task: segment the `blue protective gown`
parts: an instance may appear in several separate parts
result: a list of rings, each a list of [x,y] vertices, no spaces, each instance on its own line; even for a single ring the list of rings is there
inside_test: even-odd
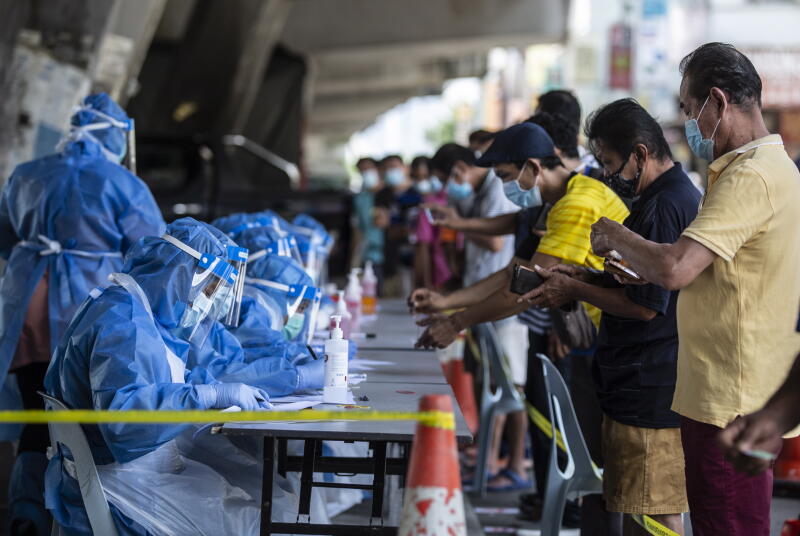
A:
[[[160,238],[146,236],[128,252],[122,272],[130,275],[142,290],[152,309],[152,317],[141,302],[120,286],[113,285],[91,297],[82,305],[67,329],[55,353],[45,380],[46,391],[73,408],[121,410],[140,409],[210,409],[209,385],[221,381],[240,382],[263,388],[272,396],[287,394],[302,386],[300,372],[283,359],[265,358],[248,362],[238,341],[223,328],[217,328],[199,349],[172,334],[188,306],[186,300],[197,263],[194,258]],[[84,427],[96,464],[127,463],[151,452],[187,431],[187,425],[144,425],[119,423]],[[50,461],[46,478],[47,506],[68,534],[89,534],[87,519],[82,507],[77,482],[66,473],[61,453]],[[168,225],[167,232],[196,250],[221,256],[226,252],[217,236],[218,230],[187,217]],[[112,507],[119,534],[145,534],[141,526]],[[167,350],[185,362],[184,383],[174,383],[167,359]]]
[[[34,289],[46,274],[48,278],[47,310],[50,357],[68,323],[92,287],[105,281],[108,275],[122,267],[122,254],[142,236],[162,233],[164,228],[162,216],[147,186],[125,168],[107,158],[107,153],[121,154],[125,147],[125,136],[118,127],[92,131],[93,137],[65,144],[60,153],[19,165],[6,183],[0,196],[0,255],[8,261],[0,283],[0,384],[3,388],[0,409],[15,409],[19,391],[9,391],[8,373],[11,367]],[[39,534],[50,533],[41,526],[49,524],[42,500],[41,486],[46,458],[42,452],[28,451],[20,454],[15,463],[9,492],[10,518],[18,522],[29,520],[39,525]],[[127,119],[123,111],[104,94],[89,96],[83,103],[118,119]],[[82,111],[73,116],[72,125],[79,126],[97,122],[98,118],[92,111]],[[13,431],[4,425],[5,436]]]
[[[51,350],[55,348],[72,316],[93,287],[105,281],[108,275],[122,267],[122,254],[141,237],[163,233],[164,223],[159,209],[146,185],[124,167],[106,160],[99,145],[88,140],[67,144],[61,154],[52,155],[18,166],[4,187],[0,199],[0,255],[8,261],[0,286],[0,384],[4,381],[15,352],[30,298],[37,284],[47,271],[49,275],[48,303]],[[42,255],[48,248],[40,239],[40,235],[58,242],[64,250],[60,253]]]

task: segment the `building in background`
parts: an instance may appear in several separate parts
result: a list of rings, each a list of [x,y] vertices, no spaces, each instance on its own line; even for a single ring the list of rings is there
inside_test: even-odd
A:
[[[633,96],[661,121],[676,158],[691,170],[698,170],[694,177],[699,187],[704,185],[705,163],[695,161],[685,142],[682,117],[678,108],[679,62],[686,54],[704,42],[719,41],[732,43],[749,56],[762,76],[764,110],[769,129],[782,135],[788,152],[795,159],[800,157],[800,33],[796,30],[800,16],[800,3],[784,1],[712,0],[572,0],[569,4],[566,35],[563,40],[523,47],[496,48],[487,53],[486,73],[479,81],[479,93],[455,103],[444,95],[436,102],[434,96],[428,105],[438,110],[435,116],[443,125],[453,124],[454,140],[464,144],[468,132],[476,128],[499,129],[526,118],[535,107],[537,95],[551,89],[570,88],[578,95],[586,115],[598,106],[619,98]],[[393,152],[405,153],[403,144],[389,143],[380,135],[382,122],[403,123],[404,108],[398,107],[380,117],[375,124],[353,136],[348,146],[346,162],[349,166],[360,149],[372,148],[380,156],[382,146],[389,146]],[[418,147],[422,134],[406,131],[410,146]]]

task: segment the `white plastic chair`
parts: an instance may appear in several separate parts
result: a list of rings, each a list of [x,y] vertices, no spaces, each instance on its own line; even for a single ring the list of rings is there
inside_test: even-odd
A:
[[[541,536],[557,536],[560,531],[566,500],[589,494],[602,493],[602,475],[593,463],[581,432],[568,389],[561,375],[553,363],[545,355],[536,354],[542,364],[549,410],[552,417],[551,425],[552,437],[547,478],[541,522]],[[566,467],[562,472],[557,459],[557,442],[559,432],[565,447],[567,459]]]
[[[512,381],[506,362],[504,351],[494,326],[490,323],[475,325],[473,332],[479,342],[483,375],[479,430],[478,431],[478,451],[474,481],[474,490],[478,491],[481,497],[485,496],[488,477],[488,458],[491,445],[495,421],[497,416],[525,410],[524,402]],[[491,384],[495,384],[495,392],[491,391]]]
[[[107,500],[101,484],[88,442],[80,425],[76,423],[48,423],[49,432],[53,449],[57,449],[59,443],[67,447],[72,454],[83,501],[92,531],[96,535],[118,536]],[[69,409],[64,403],[55,398],[40,392],[47,410],[65,410]],[[61,531],[54,519],[53,523],[52,536],[61,536]]]

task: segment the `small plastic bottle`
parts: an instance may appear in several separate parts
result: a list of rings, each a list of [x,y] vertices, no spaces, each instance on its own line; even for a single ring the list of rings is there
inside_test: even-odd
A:
[[[358,331],[360,323],[362,302],[361,304],[361,286],[359,280],[360,268],[353,268],[348,277],[348,284],[345,291],[345,300],[347,309],[350,314],[351,325],[350,326],[351,332]]]
[[[374,316],[377,312],[377,278],[374,272],[372,261],[366,261],[364,273],[362,280],[362,312],[364,316]]]
[[[336,315],[340,317],[340,322],[339,326],[343,332],[344,339],[350,339],[351,329],[351,316],[347,309],[347,307],[344,295],[345,295],[345,291],[337,291],[336,310],[330,318],[329,330],[333,330],[336,326],[336,323],[334,319]]]
[[[325,341],[325,375],[323,391],[323,402],[328,403],[344,404],[348,403],[348,342],[344,337],[340,325],[341,317],[333,314],[332,319],[336,326],[331,330],[329,339]]]

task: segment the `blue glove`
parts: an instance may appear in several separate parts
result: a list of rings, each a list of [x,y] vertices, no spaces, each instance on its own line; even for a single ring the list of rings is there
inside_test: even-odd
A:
[[[325,370],[323,358],[301,365],[297,366],[298,378],[297,390],[312,389],[319,389],[323,387]]]
[[[246,411],[250,411],[262,409],[270,409],[269,398],[268,394],[263,390],[241,383],[219,383],[211,385],[216,395],[216,400],[212,407],[224,409],[233,406],[237,406]]]
[[[348,361],[349,361],[355,358],[357,354],[357,350],[358,348],[356,343],[351,340],[348,340]]]

